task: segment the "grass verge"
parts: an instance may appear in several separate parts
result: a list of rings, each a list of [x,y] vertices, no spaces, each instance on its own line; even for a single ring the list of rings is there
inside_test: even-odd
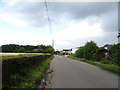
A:
[[[50,56],[50,58],[42,62],[42,64],[41,64],[36,67],[32,67],[30,71],[29,69],[27,72],[27,76],[23,78],[23,82],[21,82],[17,88],[37,88],[37,87],[41,80],[45,75],[45,73],[48,68],[52,58]]]
[[[75,60],[82,61],[95,65],[98,66],[103,69],[108,70],[115,73],[120,74],[120,66],[108,64],[103,64],[103,63],[91,60],[89,60],[82,58],[78,58],[73,56],[69,56],[67,57]]]

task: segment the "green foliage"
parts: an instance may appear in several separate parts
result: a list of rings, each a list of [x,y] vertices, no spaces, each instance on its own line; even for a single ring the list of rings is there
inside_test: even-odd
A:
[[[105,53],[108,51],[102,47],[101,47],[97,49],[93,55],[93,60],[97,61],[101,61],[101,59],[105,57]]]
[[[98,48],[98,47],[94,41],[89,41],[91,42],[88,42],[85,44],[86,45],[81,47],[76,51],[75,56],[81,58],[85,58],[91,60],[96,56],[94,55],[96,51]]]
[[[111,64],[110,59],[109,61],[106,57],[104,58],[100,61],[100,62],[104,64]]]
[[[80,47],[76,52],[74,55],[75,57],[88,59],[89,60],[100,61],[102,63],[107,64],[111,64],[120,65],[120,62],[118,58],[120,58],[120,44],[109,45],[109,49],[107,50],[102,47],[103,48],[99,48],[94,41],[90,41],[89,43],[88,41],[85,45],[85,46]],[[108,54],[106,57],[105,53],[109,53]]]
[[[61,52],[59,51],[55,51],[54,54],[59,55],[61,55]]]
[[[26,49],[24,47],[20,47],[17,52],[24,53],[26,52]]]
[[[19,45],[14,44],[10,44],[8,45],[4,45],[0,46],[2,47],[2,52],[15,52],[17,48],[18,50],[19,46]]]
[[[110,49],[108,51],[108,56],[103,59],[102,62],[105,63],[108,61],[108,63],[113,64],[120,65],[120,59],[119,61],[120,55],[120,44],[116,44],[112,45]]]
[[[85,47],[83,46],[81,47],[75,52],[75,56],[80,58],[84,58],[85,52]]]
[[[38,87],[38,83],[39,84],[41,79],[45,76],[45,73],[48,68],[52,58],[49,58],[45,60],[37,66],[32,68],[27,71],[27,75],[28,76],[24,77],[22,84],[21,82],[17,88],[34,88]],[[28,77],[29,77],[29,78],[28,79]]]
[[[92,60],[93,58],[94,53],[95,53],[98,48],[98,47],[94,41],[89,41],[91,42],[87,42],[85,45],[85,58],[89,60]]]
[[[71,57],[69,58],[75,59],[81,61],[85,61],[85,62],[100,66],[100,67],[104,67],[102,68],[115,72],[119,72],[120,69],[119,65],[120,67],[120,59],[119,61],[120,55],[120,42],[119,44],[109,45],[108,49],[109,48],[108,50],[107,50],[102,47],[103,48],[99,48],[94,41],[89,41],[91,42],[87,42],[85,45],[85,46],[80,47],[76,52],[74,55],[68,57]],[[105,53],[108,53],[107,57],[106,55],[105,57]],[[100,62],[97,62],[98,61]]]
[[[32,68],[34,68],[42,65],[41,69],[43,68],[44,71],[45,69],[45,68],[46,64],[44,64],[45,66],[44,66],[41,64],[47,60],[45,59],[49,59],[47,58],[51,57],[51,55],[47,55],[33,54],[28,54],[23,55],[19,55],[5,56],[2,57],[2,72],[3,70],[2,74],[2,78],[3,88],[8,88],[20,86],[18,85],[26,80],[24,80],[25,77],[28,78],[28,73],[31,72]],[[41,77],[40,75],[39,77]]]

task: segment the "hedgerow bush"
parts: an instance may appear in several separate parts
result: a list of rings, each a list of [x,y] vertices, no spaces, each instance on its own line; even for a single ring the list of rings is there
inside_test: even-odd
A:
[[[88,42],[85,44],[86,45],[81,47],[76,51],[75,56],[79,58],[84,58],[89,60],[93,60],[94,55],[96,51],[98,48],[98,47],[94,41],[89,41],[91,42]]]
[[[3,88],[8,88],[17,86],[22,80],[22,76],[23,77],[27,76],[27,71],[31,69],[33,67],[35,67],[41,64],[42,62],[52,56],[50,55],[19,55],[15,56],[16,55],[12,56],[4,56],[2,59],[2,84]]]
[[[120,59],[119,61],[120,57],[120,44],[114,44],[114,46],[113,44],[109,50],[108,49],[108,53],[107,57],[103,58],[101,62],[104,63],[112,64],[119,65],[120,65]]]

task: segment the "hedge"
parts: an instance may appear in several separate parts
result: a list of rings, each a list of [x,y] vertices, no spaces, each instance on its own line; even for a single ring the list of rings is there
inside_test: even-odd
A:
[[[21,78],[27,76],[27,73],[25,73],[31,69],[33,68],[31,67],[35,67],[41,64],[42,62],[52,56],[50,55],[44,55],[32,54],[28,54],[30,55],[24,54],[26,55],[20,55],[4,56],[2,58],[2,87],[5,88],[15,87],[16,86],[20,84],[18,83],[20,83],[22,79]],[[18,76],[19,78],[17,78]]]

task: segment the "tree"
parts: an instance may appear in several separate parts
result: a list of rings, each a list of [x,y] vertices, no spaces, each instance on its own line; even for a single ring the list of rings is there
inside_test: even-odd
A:
[[[98,48],[97,44],[93,41],[89,41],[91,42],[87,42],[85,45],[85,52],[84,50],[85,54],[85,58],[88,59],[92,60],[93,58],[94,53],[95,53]]]
[[[18,52],[23,53],[27,52],[25,51],[27,50],[23,47],[20,47],[18,50]]]
[[[6,44],[8,45],[4,45],[0,46],[2,47],[2,52],[15,52],[17,48],[18,50],[19,46],[20,45],[14,44]]]
[[[91,42],[87,42],[85,45],[85,46],[80,47],[76,52],[74,55],[79,58],[84,58],[90,60],[94,59],[95,55],[94,55],[96,51],[98,48],[98,47],[94,41],[89,41]]]
[[[81,46],[83,47],[79,47],[79,49],[75,52],[75,56],[79,58],[84,58],[85,52],[84,54],[85,48],[85,46]]]
[[[107,51],[105,48],[101,47],[100,48],[99,47],[93,55],[93,60],[97,61],[101,61],[106,55]]]
[[[91,42],[87,42],[85,45],[85,58],[91,60],[93,59],[93,56],[96,51],[98,48],[97,44],[93,41],[89,41]]]

